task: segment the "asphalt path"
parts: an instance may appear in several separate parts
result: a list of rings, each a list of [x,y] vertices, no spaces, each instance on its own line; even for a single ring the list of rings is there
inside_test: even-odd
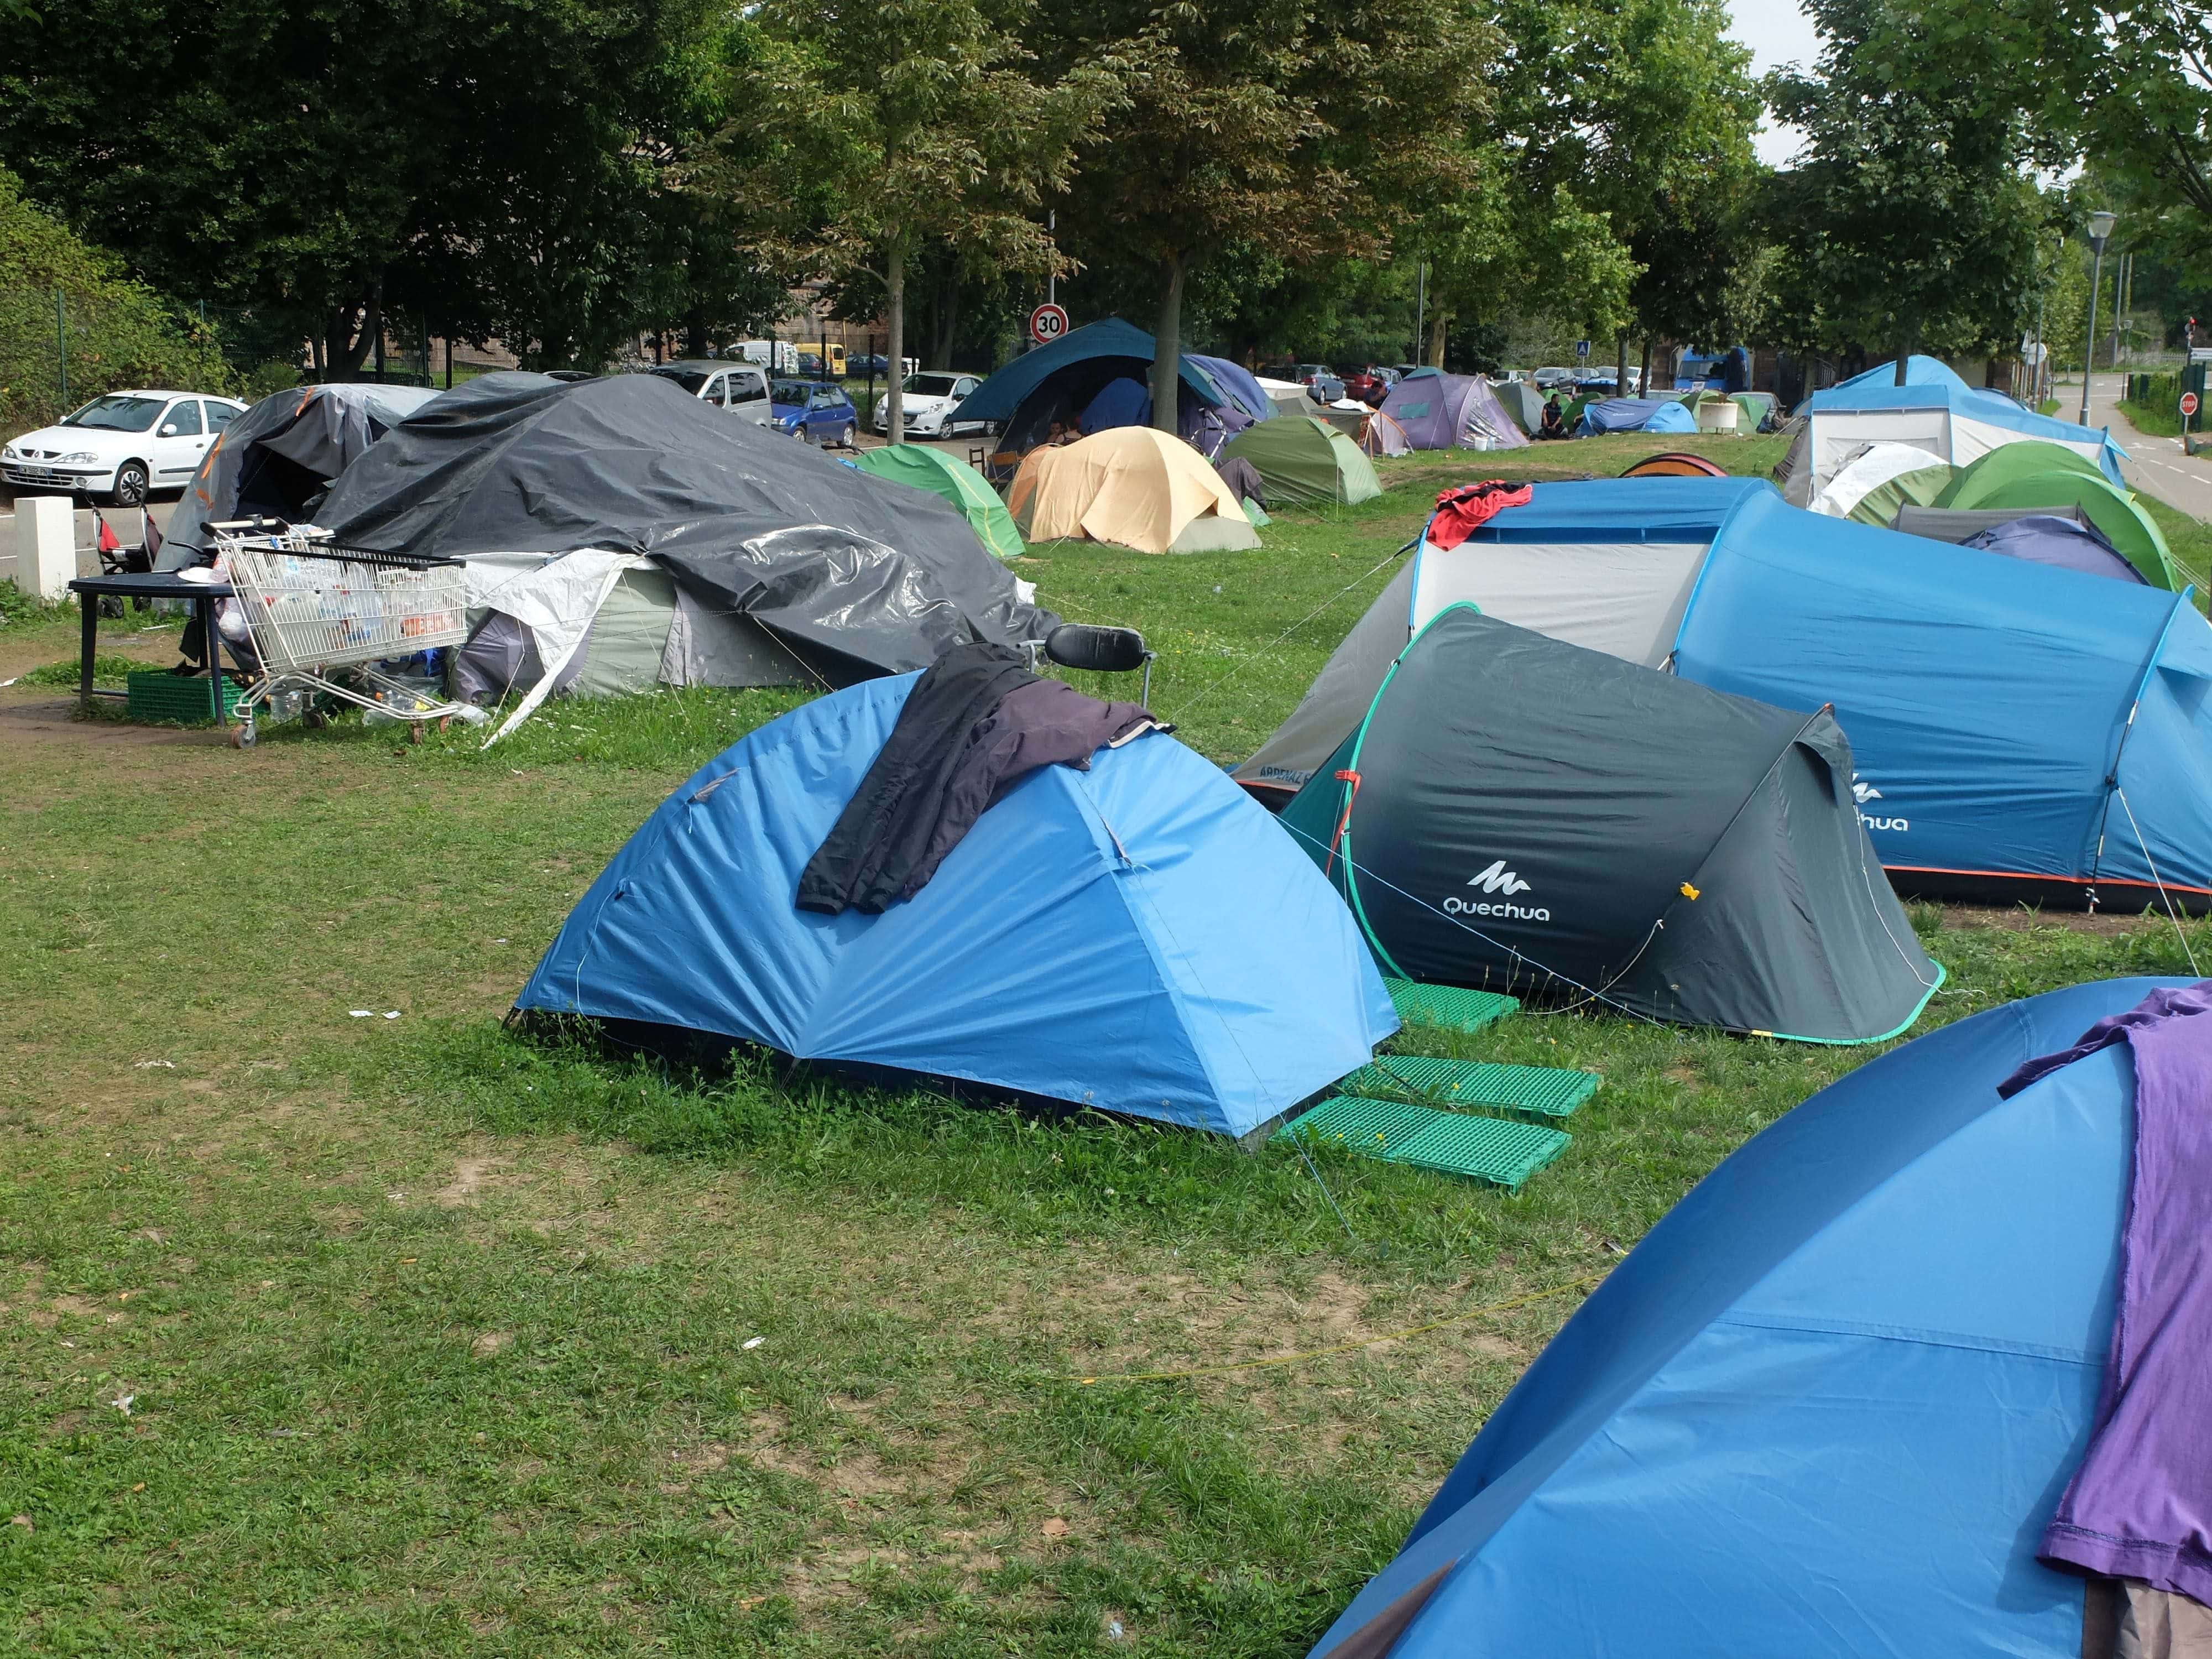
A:
[[[2142,434],[2129,423],[2118,404],[2125,377],[2116,374],[2094,375],[2090,386],[2090,426],[2109,428],[2114,439],[2129,453],[2122,470],[2131,487],[2202,521],[2212,521],[2212,455],[2185,456],[2179,440]],[[2081,386],[2078,382],[2058,384],[2059,416],[2071,421],[2079,417]]]

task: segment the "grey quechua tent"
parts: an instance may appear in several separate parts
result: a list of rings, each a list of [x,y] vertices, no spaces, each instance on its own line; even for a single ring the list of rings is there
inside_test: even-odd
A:
[[[1858,820],[1849,743],[1829,712],[1798,713],[1722,692],[1520,629],[1461,603],[1447,607],[1405,647],[1357,728],[1284,811],[1282,822],[1345,894],[1384,969],[1418,981],[1475,986],[1614,1007],[1655,1019],[1830,1043],[1879,1041],[1910,1026],[1944,975],[1921,948]]]
[[[1022,598],[1015,579],[954,507],[935,495],[867,472],[686,395],[662,377],[632,374],[568,384],[515,374],[487,376],[445,395],[378,442],[340,476],[317,517],[344,545],[461,557],[570,555],[588,549],[651,558],[703,615],[743,624],[752,653],[790,659],[793,682],[836,684],[923,668],[949,647],[972,639],[1010,644],[1041,638],[1059,620]]]

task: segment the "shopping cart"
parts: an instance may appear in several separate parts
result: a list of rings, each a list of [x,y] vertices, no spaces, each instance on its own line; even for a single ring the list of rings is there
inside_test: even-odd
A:
[[[255,744],[257,711],[287,690],[323,694],[408,721],[418,742],[426,722],[459,717],[479,724],[485,715],[470,705],[441,701],[370,665],[465,641],[467,633],[465,571],[459,562],[339,546],[329,532],[313,526],[276,526],[267,520],[214,523],[217,568],[227,571],[238,608],[264,672],[237,705],[232,742],[241,748]]]

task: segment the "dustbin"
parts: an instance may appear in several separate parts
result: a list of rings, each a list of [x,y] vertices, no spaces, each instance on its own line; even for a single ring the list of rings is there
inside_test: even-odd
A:
[[[1709,398],[1700,402],[1695,412],[1698,431],[1708,433],[1734,433],[1737,428],[1740,407],[1733,399],[1723,398]]]

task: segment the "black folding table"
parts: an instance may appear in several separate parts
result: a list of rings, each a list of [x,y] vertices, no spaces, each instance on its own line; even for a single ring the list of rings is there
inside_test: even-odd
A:
[[[192,602],[202,642],[203,657],[210,678],[211,717],[219,726],[225,722],[221,666],[221,641],[216,621],[217,602],[234,594],[228,583],[185,580],[172,572],[107,574],[75,579],[67,585],[80,598],[82,614],[82,652],[79,690],[81,706],[88,711],[94,696],[124,697],[125,693],[94,690],[99,597],[108,596],[139,600],[178,599]]]

